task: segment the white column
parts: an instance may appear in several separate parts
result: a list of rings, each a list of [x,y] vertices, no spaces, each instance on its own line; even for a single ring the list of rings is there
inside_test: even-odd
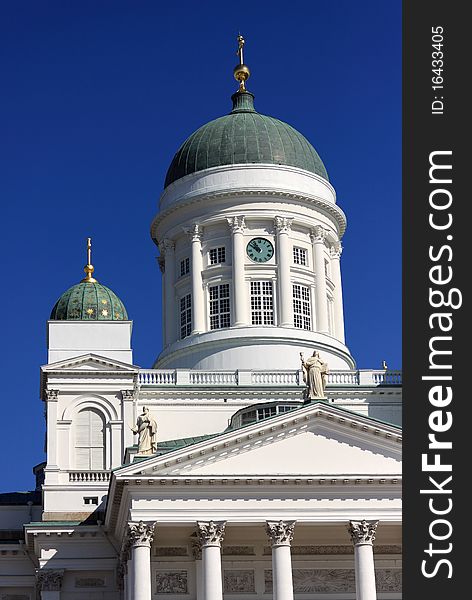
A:
[[[316,322],[316,330],[322,333],[329,333],[329,327],[326,278],[325,267],[325,231],[322,227],[318,226],[312,230],[310,236],[313,246],[314,271],[316,279],[315,296]]]
[[[131,595],[134,600],[151,600],[151,568],[150,551],[151,545],[154,535],[155,523],[149,524],[141,521],[138,523],[130,523],[128,527],[128,535],[131,551],[132,591]]]
[[[46,392],[46,404],[47,440],[46,444],[47,452],[47,458],[46,475],[48,479],[47,483],[57,483],[57,473],[59,469],[57,451],[57,411],[59,391],[58,390],[48,389]],[[52,475],[55,471],[56,473]]]
[[[222,587],[221,552],[221,546],[224,536],[226,522],[197,522],[197,531],[198,539],[201,545],[202,553],[202,578],[203,600],[222,600],[223,596]]]
[[[342,247],[340,242],[336,242],[330,247],[331,265],[331,270],[333,281],[335,287],[334,292],[334,300],[333,305],[334,313],[335,337],[344,343],[345,339],[344,328],[343,305],[341,276],[340,263],[340,258],[342,251]]]
[[[356,600],[376,600],[377,596],[376,591],[374,562],[373,551],[373,543],[378,523],[378,521],[350,521],[349,526],[349,531],[354,547],[356,591]]]
[[[192,334],[204,333],[205,329],[205,322],[204,299],[202,277],[203,265],[201,239],[202,235],[202,229],[200,225],[196,224],[191,228],[186,228],[185,231],[189,235],[191,242],[191,264],[192,296]]]
[[[175,243],[169,239],[164,239],[159,246],[160,251],[164,258],[164,300],[165,304],[164,323],[164,344],[168,345],[176,341],[176,325],[177,321],[176,312],[175,287],[175,274],[176,270],[175,261]]]
[[[237,216],[227,219],[232,233],[232,279],[233,285],[234,319],[233,326],[244,326],[248,324],[248,304],[247,289],[245,279],[245,250],[244,239],[245,221],[243,216]]]
[[[292,252],[289,234],[290,232],[293,219],[282,217],[275,217],[275,227],[277,234],[278,283],[280,326],[285,327],[293,327],[293,293],[290,273],[290,269],[292,261]]]
[[[60,600],[60,593],[64,572],[64,570],[42,569],[36,569],[36,582],[41,596],[41,600]]]
[[[272,564],[273,600],[293,600],[293,584],[292,575],[291,552],[290,547],[293,536],[295,521],[282,521],[276,522],[268,521],[266,524],[266,531],[270,541],[272,549]]]

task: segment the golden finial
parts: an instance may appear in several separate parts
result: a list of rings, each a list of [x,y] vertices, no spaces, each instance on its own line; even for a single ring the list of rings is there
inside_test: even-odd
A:
[[[239,58],[239,63],[234,69],[234,75],[235,79],[239,82],[239,92],[243,92],[246,91],[245,82],[249,78],[250,74],[249,68],[244,64],[243,55],[243,49],[245,42],[243,37],[240,33],[237,38],[238,43],[238,47],[237,54]]]
[[[87,263],[84,268],[84,272],[86,273],[86,277],[81,281],[84,282],[93,283],[98,281],[92,277],[94,271],[94,267],[91,263],[91,239],[89,236],[87,239]]]

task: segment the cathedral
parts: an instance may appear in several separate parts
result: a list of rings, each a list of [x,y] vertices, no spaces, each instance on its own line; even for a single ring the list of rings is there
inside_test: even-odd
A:
[[[85,277],[62,294],[53,307],[47,325],[47,364],[40,369],[40,394],[46,417],[46,461],[34,467],[36,490],[0,494],[0,600],[223,600],[270,600],[368,600],[401,598],[401,373],[384,368],[359,370],[345,341],[340,260],[346,220],[322,159],[309,141],[289,124],[259,112],[247,84],[250,72],[243,59],[244,39],[239,35],[239,61],[233,72],[237,83],[230,112],[200,127],[184,141],[171,161],[150,233],[159,251],[159,265],[163,281],[162,348],[151,369],[134,365],[131,339],[132,323],[118,294],[99,282],[102,275],[93,265],[91,239],[87,243]]]

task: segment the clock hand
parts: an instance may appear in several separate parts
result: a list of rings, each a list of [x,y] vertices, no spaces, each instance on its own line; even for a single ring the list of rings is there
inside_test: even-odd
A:
[[[260,247],[257,243],[253,241],[251,244],[253,248],[254,248],[259,252],[261,252],[261,248]]]

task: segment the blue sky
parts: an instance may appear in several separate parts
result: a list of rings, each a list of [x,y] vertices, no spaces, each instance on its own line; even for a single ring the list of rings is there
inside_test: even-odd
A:
[[[237,61],[235,39],[240,29],[246,39],[245,60],[253,72],[248,87],[256,96],[256,110],[289,122],[311,141],[324,161],[348,221],[342,260],[347,343],[360,368],[378,368],[383,358],[391,368],[401,368],[401,2],[396,0],[257,2],[250,3],[194,2],[163,3],[140,0],[20,1],[0,3],[0,50],[2,89],[0,100],[0,194],[3,222],[2,330],[1,359],[3,375],[1,448],[6,466],[0,491],[33,489],[32,466],[43,460],[44,426],[43,407],[39,397],[39,367],[46,362],[46,321],[59,294],[82,278],[86,236],[93,236],[96,277],[122,298],[134,323],[133,340],[135,363],[149,368],[161,348],[160,275],[149,230],[170,160],[184,139],[200,125],[231,110],[230,96],[237,88],[231,72]]]

